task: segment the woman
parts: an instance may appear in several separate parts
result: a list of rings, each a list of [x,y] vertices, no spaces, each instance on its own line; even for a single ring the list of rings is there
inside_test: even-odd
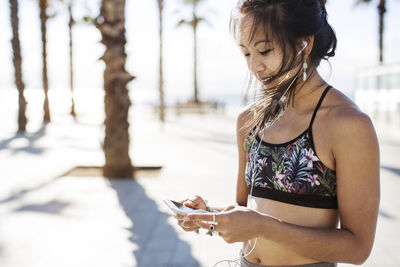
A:
[[[316,69],[321,60],[334,56],[336,45],[336,35],[328,23],[324,2],[317,0],[245,0],[239,2],[238,12],[231,20],[233,33],[246,60],[249,70],[262,86],[255,102],[241,110],[237,120],[237,142],[239,153],[236,205],[221,209],[208,209],[217,213],[195,214],[177,218],[185,231],[193,231],[201,227],[218,234],[228,242],[244,242],[241,257],[241,266],[335,266],[339,262],[362,264],[368,257],[373,246],[380,196],[379,171],[379,149],[376,135],[370,118],[359,110],[355,104],[338,90],[331,87],[321,78]],[[207,209],[202,197],[196,196],[181,202],[194,208]]]

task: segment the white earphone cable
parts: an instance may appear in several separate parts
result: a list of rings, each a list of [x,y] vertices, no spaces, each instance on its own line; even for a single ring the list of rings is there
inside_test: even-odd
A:
[[[250,193],[248,196],[248,206],[251,210],[252,206],[252,194],[254,183],[255,178],[256,162],[256,156],[259,149],[261,145],[260,141],[257,148],[254,152],[252,151],[256,138],[255,136],[249,150],[250,158],[249,157],[250,167],[252,172]],[[251,240],[245,241],[243,244],[244,247],[246,243],[246,248],[242,250],[242,254],[240,259],[232,260],[228,259],[222,260],[216,263],[213,267],[215,267],[219,264],[224,262],[228,263],[229,267],[232,267],[230,263],[235,264],[233,267],[240,267],[241,258],[245,258],[251,254],[255,248],[257,243],[258,238],[256,237],[252,246],[249,252],[244,255],[243,253],[249,244],[251,246]],[[300,71],[290,84],[283,94],[280,100],[285,101],[285,95],[299,75]],[[296,57],[305,49],[308,43],[305,41],[303,41],[303,46],[301,50],[297,53]],[[280,85],[283,81],[289,77],[289,71],[281,81],[277,84]],[[261,141],[264,137],[265,126],[262,130],[262,134]],[[258,133],[255,134],[258,135]]]
[[[252,209],[252,204],[251,200],[255,177],[256,161],[256,155],[261,145],[260,141],[257,148],[253,153],[253,148],[256,138],[254,137],[252,144],[249,149],[250,157],[249,159],[251,171],[252,171],[251,184],[250,194],[248,196],[248,207]],[[224,262],[228,263],[229,267],[232,267],[230,263],[235,264],[233,267],[240,267],[240,262],[241,258],[239,258],[235,260],[225,259],[220,261],[216,263],[213,267],[215,267],[219,264]],[[256,246],[257,240],[257,236],[254,240],[254,245],[253,243],[251,250],[244,255],[241,255],[242,258],[246,257],[252,253]],[[249,244],[251,247],[251,240],[249,240],[243,243],[243,246],[246,242],[246,249]],[[262,134],[261,141],[264,137],[264,130]],[[245,249],[243,249],[242,252],[243,253]]]

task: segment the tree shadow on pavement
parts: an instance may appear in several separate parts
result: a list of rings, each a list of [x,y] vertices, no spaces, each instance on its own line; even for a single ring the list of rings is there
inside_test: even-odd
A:
[[[45,135],[46,131],[46,124],[43,124],[39,130],[31,135],[17,133],[13,137],[0,141],[0,150],[5,150],[5,149],[9,150],[14,154],[18,153],[19,152],[24,152],[32,154],[40,154],[44,152],[44,149],[42,148],[35,147],[35,142],[37,141]],[[25,139],[28,141],[28,145],[20,147],[14,148],[9,146],[12,141],[16,140],[19,139]]]
[[[0,199],[0,204],[2,204],[14,201],[21,199],[26,195],[32,192],[40,190],[48,186],[54,182],[55,182],[57,178],[55,178],[50,180],[49,180],[37,185],[30,188],[27,188],[21,189],[11,194],[7,197],[3,199]]]
[[[386,166],[381,166],[381,169],[383,169],[391,172],[398,176],[397,178],[400,178],[400,170],[399,168],[395,168]]]
[[[137,262],[137,267],[196,267],[200,266],[198,262],[192,255],[190,245],[179,238],[177,233],[174,229],[168,222],[169,214],[159,211],[156,202],[147,196],[143,187],[136,181],[132,179],[109,179],[109,185],[116,191],[120,203],[126,215],[132,221],[132,227],[126,229],[132,234],[128,239],[139,247],[133,253]]]
[[[22,206],[14,210],[16,212],[24,212],[29,211],[34,212],[38,212],[50,214],[61,214],[63,210],[69,206],[70,206],[70,203],[56,200],[53,200],[46,203],[38,204],[31,204]]]
[[[381,208],[379,210],[379,216],[380,216],[386,219],[392,220],[396,220],[397,218],[393,215],[387,212]]]

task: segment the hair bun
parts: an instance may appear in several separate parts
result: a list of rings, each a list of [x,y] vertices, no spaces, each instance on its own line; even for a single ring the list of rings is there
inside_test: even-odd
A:
[[[319,0],[321,7],[322,12],[325,17],[327,16],[327,12],[325,7],[326,3],[326,0]]]

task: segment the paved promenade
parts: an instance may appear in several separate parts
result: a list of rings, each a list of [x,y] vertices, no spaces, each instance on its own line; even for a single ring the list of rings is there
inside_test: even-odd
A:
[[[220,260],[238,258],[240,244],[226,244],[220,237],[209,237],[202,232],[198,235],[184,232],[178,227],[162,202],[163,198],[181,199],[196,194],[204,196],[212,205],[223,206],[234,202],[235,185],[237,169],[237,155],[235,141],[235,111],[210,115],[186,115],[179,118],[170,116],[166,124],[160,125],[150,110],[134,107],[131,116],[131,155],[135,165],[159,165],[164,166],[159,173],[140,173],[135,180],[112,180],[96,177],[62,176],[76,166],[103,165],[103,156],[100,145],[103,135],[100,125],[101,119],[93,120],[89,117],[81,117],[77,124],[67,117],[58,116],[48,127],[38,128],[25,136],[14,136],[11,126],[0,132],[0,176],[3,182],[0,191],[0,266],[9,267],[71,267],[125,267],[132,266],[147,267],[212,266]],[[375,245],[371,257],[363,266],[400,266],[399,242],[400,198],[400,137],[396,138],[396,132],[380,127],[378,131],[381,145],[381,183],[382,197]]]

